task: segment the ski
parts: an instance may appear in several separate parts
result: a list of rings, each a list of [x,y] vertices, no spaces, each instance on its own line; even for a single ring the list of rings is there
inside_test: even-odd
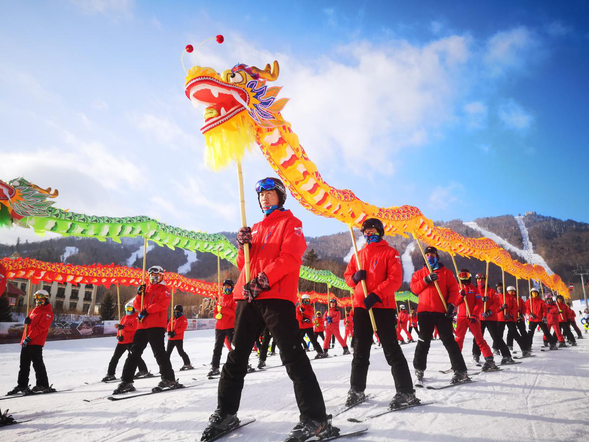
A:
[[[336,434],[336,435],[320,438],[316,438],[306,439],[310,442],[315,441],[322,441],[320,442],[330,441],[342,438],[349,438],[362,435],[368,431],[368,428],[365,428],[357,430]],[[286,441],[294,440],[292,441],[298,441],[298,439],[287,439]]]
[[[392,409],[388,408],[384,411],[373,414],[366,417],[362,419],[354,418],[348,418],[347,421],[355,423],[359,423],[388,414],[394,412],[401,411],[422,406],[430,405],[436,403],[432,401],[433,402],[422,402],[415,404]]]
[[[8,396],[0,397],[0,400],[14,399],[15,398],[24,397],[37,396],[41,395],[54,393],[65,392],[74,390],[74,388],[70,388],[70,389],[59,390],[55,390],[47,392],[38,392],[36,393],[32,392],[24,393],[20,393],[13,395]]]
[[[222,437],[232,432],[252,423],[256,421],[255,417],[250,419],[242,420],[241,420],[239,424],[237,426],[217,434],[210,438],[206,438],[205,440],[204,435],[203,435],[200,440],[201,441],[211,442],[217,440]]]
[[[513,359],[520,360],[520,359],[524,359],[534,357],[536,357],[536,355],[528,355],[530,356],[520,357],[515,357],[514,355]]]
[[[502,366],[509,365],[520,364],[523,362],[512,361],[514,362],[504,363],[499,364]]]
[[[357,402],[352,405],[348,406],[344,406],[344,407],[332,413],[332,418],[338,416],[351,409],[365,402],[369,399],[373,397],[372,393],[367,395],[365,396],[363,400]]]
[[[28,419],[24,420],[12,420],[12,422],[4,423],[5,422],[0,423],[0,427],[24,423],[32,421],[34,419]]]
[[[184,386],[179,388],[167,389],[160,389],[160,387],[154,387],[151,391],[132,395],[128,396],[107,396],[106,398],[111,401],[118,401],[136,398],[154,394],[156,394],[173,391],[178,391],[187,389],[196,386],[196,384],[194,385]]]
[[[427,386],[426,388],[430,390],[441,390],[457,386],[474,383],[475,381],[470,380],[468,381],[456,383],[452,383],[437,387],[435,386]]]

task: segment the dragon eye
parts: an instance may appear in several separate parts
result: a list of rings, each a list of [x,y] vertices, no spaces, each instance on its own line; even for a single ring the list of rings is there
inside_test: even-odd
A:
[[[240,83],[244,81],[244,79],[242,75],[238,72],[236,72],[228,75],[228,82],[231,83]]]

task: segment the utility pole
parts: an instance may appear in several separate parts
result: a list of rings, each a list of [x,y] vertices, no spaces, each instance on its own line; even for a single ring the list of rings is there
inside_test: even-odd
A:
[[[581,277],[582,286],[585,304],[585,308],[589,308],[589,304],[587,302],[587,296],[585,287],[584,276],[589,276],[589,270],[584,269],[580,266],[579,265],[578,269],[573,271],[573,274]]]

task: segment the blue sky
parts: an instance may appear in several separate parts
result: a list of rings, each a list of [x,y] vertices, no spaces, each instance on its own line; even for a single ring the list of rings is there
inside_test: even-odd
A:
[[[316,1],[258,3],[234,2],[156,2],[104,0],[65,0],[49,2],[5,2],[0,19],[0,178],[8,180],[21,175],[43,187],[59,188],[61,194],[56,205],[76,212],[114,216],[148,215],[175,226],[210,232],[238,229],[239,217],[235,170],[212,173],[203,164],[202,110],[195,110],[183,94],[184,76],[179,59],[184,46],[223,33],[226,43],[204,45],[197,62],[221,72],[239,62],[261,67],[275,59],[281,63],[281,97],[291,98],[283,112],[326,181],[335,187],[352,189],[362,200],[382,206],[413,204],[432,220],[464,219],[535,211],[558,218],[589,222],[585,181],[589,162],[587,122],[589,114],[589,6],[583,1],[554,2]],[[258,178],[274,174],[257,149],[244,162],[250,225],[261,217],[252,187]],[[291,197],[286,204],[303,220],[308,237],[344,231],[343,224],[306,213]],[[0,233],[2,242],[34,237],[16,229]]]

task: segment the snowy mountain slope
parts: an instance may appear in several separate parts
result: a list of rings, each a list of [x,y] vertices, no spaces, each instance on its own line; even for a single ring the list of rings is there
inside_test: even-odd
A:
[[[66,247],[65,248],[65,252],[63,253],[61,257],[61,261],[64,262],[66,261],[68,257],[77,254],[79,251],[80,250],[76,247],[68,246]]]
[[[360,417],[385,408],[394,394],[392,377],[381,350],[373,347],[367,391],[375,395],[373,400],[336,418],[333,424],[345,429],[367,425],[371,431],[357,440],[370,441],[499,441],[525,440],[544,441],[584,440],[588,434],[589,390],[587,383],[589,376],[589,340],[580,340],[579,347],[550,352],[536,352],[536,357],[500,372],[475,376],[475,383],[440,391],[420,390],[416,393],[422,400],[437,401],[434,405],[390,414],[363,424],[351,424],[345,420],[349,417]],[[214,330],[186,332],[185,347],[197,370],[175,373],[182,383],[190,385],[193,377],[200,380],[195,388],[113,403],[104,399],[88,403],[82,401],[108,395],[117,384],[85,383],[97,381],[103,376],[115,345],[115,338],[106,338],[48,342],[44,353],[50,380],[57,389],[76,387],[74,391],[0,401],[0,409],[10,408],[10,413],[17,419],[34,419],[29,422],[1,429],[2,440],[14,442],[30,441],[33,436],[40,441],[84,442],[113,441],[198,441],[209,416],[216,406],[217,380],[206,380],[207,363],[211,360]],[[226,439],[261,442],[282,440],[299,418],[291,383],[282,367],[246,376],[239,417],[256,417],[257,422]],[[328,411],[332,412],[343,404],[348,389],[351,356],[341,356],[341,349],[335,349],[337,357],[311,362],[322,388]],[[17,344],[0,345],[0,392],[6,392],[15,385],[20,348]],[[440,385],[451,378],[437,371],[448,368],[449,362],[441,341],[433,341],[425,377]],[[156,378],[135,382],[139,391],[147,391],[158,382]],[[415,345],[409,343],[402,347],[411,368]],[[149,368],[158,372],[151,351],[146,350],[144,356]],[[182,364],[178,354],[173,352],[172,363],[176,369]],[[464,348],[465,357],[470,353],[471,339],[468,335]],[[278,356],[268,358],[269,367],[278,364]],[[117,375],[121,372],[124,357],[119,364]],[[541,337],[537,335],[536,348],[540,345]]]
[[[184,250],[184,253],[187,259],[187,262],[178,268],[178,273],[181,274],[185,274],[189,272],[191,268],[192,264],[198,260],[196,253],[188,250]]]

